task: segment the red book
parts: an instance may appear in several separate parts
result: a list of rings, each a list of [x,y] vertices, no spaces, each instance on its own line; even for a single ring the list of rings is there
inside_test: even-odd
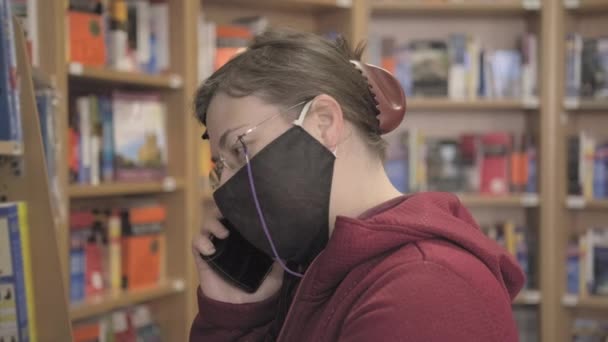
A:
[[[483,158],[481,168],[481,192],[487,194],[507,194],[509,191],[509,158],[511,146],[511,135],[505,132],[495,132],[486,134],[482,136],[482,140]]]
[[[85,65],[96,66],[104,66],[106,61],[106,55],[103,19],[101,15],[91,13],[72,11],[68,11],[70,59],[73,62],[78,62]]]

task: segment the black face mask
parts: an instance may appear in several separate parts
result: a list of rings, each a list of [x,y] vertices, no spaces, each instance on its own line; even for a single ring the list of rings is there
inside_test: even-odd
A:
[[[257,194],[262,215],[279,258],[285,261],[305,265],[311,262],[327,244],[329,233],[329,204],[335,157],[330,151],[302,128],[296,125],[268,145],[250,160],[249,171],[247,165],[242,168],[214,193],[214,199],[223,216],[230,221],[249,242],[270,256],[275,257],[268,239],[265,234],[253,197]],[[250,182],[251,171],[254,188]]]

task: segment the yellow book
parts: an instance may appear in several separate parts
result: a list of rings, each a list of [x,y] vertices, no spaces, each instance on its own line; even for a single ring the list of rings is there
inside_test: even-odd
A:
[[[588,280],[588,270],[589,264],[587,259],[589,254],[588,249],[587,235],[582,235],[579,239],[579,296],[582,298],[586,298],[588,295],[587,278]]]
[[[109,248],[110,278],[110,286],[111,290],[116,292],[121,290],[122,279],[121,260],[121,222],[119,216],[113,214],[108,221]]]
[[[30,229],[27,217],[28,213],[27,205],[23,202],[18,204],[19,230],[21,239],[22,255],[27,302],[28,320],[28,331],[31,342],[37,342],[36,322],[36,318],[34,300],[33,279],[30,240]]]
[[[587,134],[583,133],[581,136],[581,143],[580,141],[582,152],[581,156],[582,160],[582,170],[581,174],[582,182],[582,192],[584,197],[588,200],[593,199],[593,189],[594,167],[595,143],[594,139]]]
[[[516,255],[517,249],[517,237],[515,231],[515,226],[513,222],[511,221],[506,221],[504,224],[504,228],[505,246],[508,252],[514,256]]]

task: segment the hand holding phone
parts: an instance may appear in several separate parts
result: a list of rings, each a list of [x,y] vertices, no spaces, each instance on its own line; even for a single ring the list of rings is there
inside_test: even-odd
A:
[[[239,259],[234,256],[247,255],[252,256],[251,253],[238,253],[244,245],[236,239],[229,240],[232,233],[215,217],[209,215],[198,235],[194,237],[192,244],[192,250],[199,274],[201,290],[208,298],[224,302],[239,304],[263,301],[276,293],[282,285],[283,269],[271,260],[266,270],[263,262],[254,274],[260,275],[260,269],[265,271],[257,290],[251,285],[248,290],[238,285],[217,269],[218,260],[231,272],[240,267],[231,268],[230,261]],[[247,278],[254,281],[249,284],[254,284],[257,277]],[[221,255],[224,255],[224,259],[220,260]],[[246,268],[243,274],[248,273]],[[212,266],[213,261],[217,263]]]

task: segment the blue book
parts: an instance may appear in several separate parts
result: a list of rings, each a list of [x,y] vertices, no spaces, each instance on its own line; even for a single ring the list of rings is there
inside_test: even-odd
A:
[[[526,193],[537,193],[538,191],[537,163],[537,159],[536,146],[529,145],[527,150],[528,158],[527,157],[528,163],[528,178],[526,186]]]
[[[85,296],[85,251],[82,245],[74,245],[70,250],[70,302],[75,303],[84,300]]]
[[[602,144],[596,148],[596,153],[594,163],[593,196],[594,194],[594,198],[608,198],[608,144]]]
[[[12,340],[7,337],[15,336],[15,341],[25,342],[29,341],[28,322],[27,301],[25,281],[25,275],[19,227],[18,204],[16,203],[0,204],[0,308],[0,319],[3,323],[3,336],[6,336],[8,342]],[[4,327],[8,327],[6,333]]]
[[[16,141],[22,141],[22,135],[20,101],[18,83],[16,50],[14,37],[15,33],[12,17],[12,11],[8,0],[1,0],[2,11],[0,13],[0,23],[3,27],[4,34],[0,38],[5,41],[2,47],[7,58],[6,63],[8,74],[8,93],[10,108],[9,112],[11,136],[9,140]]]
[[[573,241],[568,245],[567,252],[567,259],[566,263],[567,271],[567,293],[569,294],[578,295],[580,290],[579,288],[580,282],[579,278],[580,274],[580,254],[578,241]]]
[[[112,99],[106,96],[101,96],[99,99],[99,109],[102,127],[102,141],[101,164],[102,180],[108,182],[114,180],[114,157],[113,126]]]
[[[0,141],[9,141],[13,139],[11,119],[11,115],[10,113],[12,109],[10,92],[9,63],[8,58],[8,25],[5,19],[7,17],[6,10],[6,4],[7,0],[0,0]]]

